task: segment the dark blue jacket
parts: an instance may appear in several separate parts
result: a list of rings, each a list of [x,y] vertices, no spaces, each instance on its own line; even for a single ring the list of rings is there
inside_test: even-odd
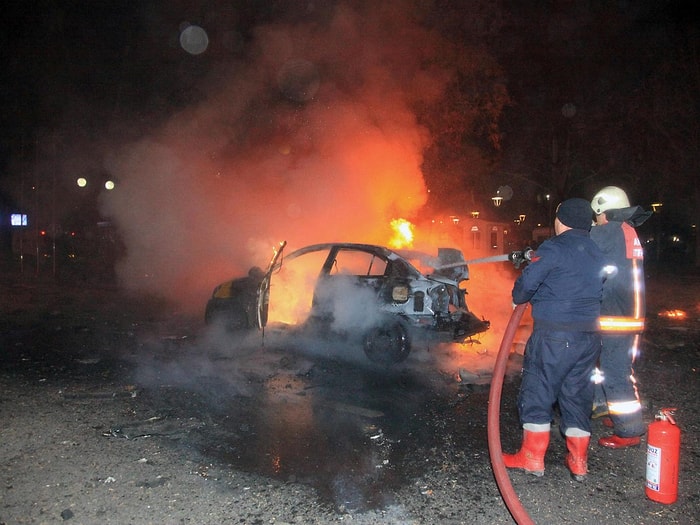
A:
[[[622,316],[643,319],[645,315],[644,272],[643,261],[644,257],[642,245],[634,228],[644,223],[652,213],[646,212],[638,206],[608,211],[606,213],[609,223],[595,226],[591,230],[591,239],[597,244],[611,264],[611,270],[604,286],[601,314],[605,316]]]
[[[543,242],[536,252],[534,257],[516,281],[512,292],[513,302],[518,304],[531,302],[535,328],[565,331],[596,331],[598,327],[606,261],[604,256],[585,230],[571,229]]]

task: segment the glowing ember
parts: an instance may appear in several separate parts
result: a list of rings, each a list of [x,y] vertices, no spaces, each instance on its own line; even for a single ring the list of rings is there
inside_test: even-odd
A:
[[[667,310],[658,314],[661,317],[665,317],[671,319],[685,319],[686,317],[686,312],[682,310],[675,309],[673,310]]]
[[[404,219],[399,218],[391,221],[390,225],[393,231],[393,235],[389,242],[389,246],[396,249],[411,247],[414,239],[414,225],[410,222]]]

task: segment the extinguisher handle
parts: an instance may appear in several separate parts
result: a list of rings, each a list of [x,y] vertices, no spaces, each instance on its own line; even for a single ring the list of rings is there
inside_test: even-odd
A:
[[[668,420],[671,424],[676,425],[675,418],[674,420],[673,416],[678,408],[664,408],[660,410],[660,415]]]

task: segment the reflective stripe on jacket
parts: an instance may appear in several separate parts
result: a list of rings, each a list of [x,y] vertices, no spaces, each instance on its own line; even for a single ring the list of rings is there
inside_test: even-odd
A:
[[[644,292],[643,248],[633,227],[625,222],[610,221],[606,224],[594,226],[591,230],[591,238],[601,249],[606,256],[611,269],[604,284],[600,323],[601,329],[604,333],[638,333],[644,330],[645,305]]]

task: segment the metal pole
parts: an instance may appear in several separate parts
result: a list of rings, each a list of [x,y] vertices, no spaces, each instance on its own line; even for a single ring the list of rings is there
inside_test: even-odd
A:
[[[21,171],[20,192],[20,211],[22,215],[20,219],[20,224],[18,228],[19,234],[20,268],[20,273],[23,274],[24,268],[23,261],[24,263],[24,249],[23,242],[25,234],[25,227],[22,223],[26,209],[24,207],[24,176],[25,178],[24,166]],[[23,154],[22,156],[22,161],[24,162]]]
[[[56,274],[56,182],[55,169],[52,173],[52,274],[55,280]]]

